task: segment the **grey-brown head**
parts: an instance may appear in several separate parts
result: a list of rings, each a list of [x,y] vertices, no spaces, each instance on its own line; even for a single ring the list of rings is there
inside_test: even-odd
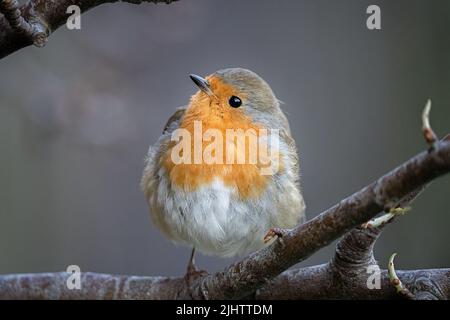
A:
[[[201,97],[194,96],[194,99],[208,99],[220,106],[222,113],[227,108],[238,109],[254,121],[269,127],[289,130],[287,121],[279,106],[279,102],[269,85],[258,75],[254,72],[247,69],[239,68],[228,68],[216,72],[204,78],[191,74],[191,78],[201,91],[197,95],[201,94]]]

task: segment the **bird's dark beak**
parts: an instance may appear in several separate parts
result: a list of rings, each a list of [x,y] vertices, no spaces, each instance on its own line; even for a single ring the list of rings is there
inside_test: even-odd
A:
[[[190,74],[189,76],[191,79],[199,88],[201,90],[212,97],[213,93],[207,80],[199,76],[194,74]]]

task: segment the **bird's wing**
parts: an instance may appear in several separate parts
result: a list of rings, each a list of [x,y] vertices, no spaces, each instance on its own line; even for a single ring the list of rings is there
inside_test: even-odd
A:
[[[168,120],[163,130],[163,134],[167,132],[171,132],[179,126],[180,121],[184,115],[187,108],[187,106],[183,106],[178,108],[177,109]]]
[[[291,159],[292,167],[292,171],[294,175],[296,181],[298,181],[299,177],[299,157],[295,141],[286,130],[282,129],[280,132],[281,139],[283,139],[287,145],[289,151],[287,156]]]
[[[182,106],[177,109],[168,120],[163,130],[163,134],[154,145],[150,145],[145,160],[145,166],[143,174],[141,181],[141,187],[145,194],[147,198],[152,190],[154,183],[160,179],[158,175],[158,167],[161,158],[167,151],[169,147],[171,139],[170,138],[171,133],[178,128],[187,106]]]

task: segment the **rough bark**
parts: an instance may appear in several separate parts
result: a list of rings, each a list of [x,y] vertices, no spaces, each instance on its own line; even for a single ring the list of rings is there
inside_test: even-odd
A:
[[[0,59],[20,49],[33,44],[40,47],[44,46],[49,35],[61,26],[65,24],[70,15],[65,12],[70,5],[76,5],[80,7],[82,13],[102,4],[120,2],[125,2],[135,4],[140,4],[145,2],[154,3],[170,3],[179,0],[79,0],[30,0],[19,8],[14,4],[18,1],[12,0],[0,0],[0,13],[3,13],[0,17]],[[20,17],[14,13],[15,9],[19,9]]]
[[[245,298],[262,300],[275,299],[402,299],[391,284],[387,270],[381,270],[380,279],[380,288],[369,289],[367,285],[368,278],[367,267],[377,265],[372,253],[373,244],[378,236],[379,232],[372,229],[356,228],[346,235],[337,246],[336,256],[327,264],[286,271],[279,275]],[[114,275],[93,273],[83,273],[81,277],[82,286],[80,290],[69,290],[66,284],[68,275],[65,271],[57,273],[25,274],[0,276],[0,297],[4,299],[191,299],[191,295],[186,295],[188,284],[184,278],[129,276]],[[402,282],[417,299],[450,299],[450,269],[431,269],[429,270],[397,271],[399,277]]]

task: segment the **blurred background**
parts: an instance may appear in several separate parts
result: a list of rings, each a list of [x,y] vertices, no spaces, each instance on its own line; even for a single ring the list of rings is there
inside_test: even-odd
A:
[[[196,89],[188,77],[189,72],[204,75],[226,67],[246,67],[258,73],[268,81],[284,106],[300,151],[303,192],[307,203],[307,217],[311,218],[426,148],[421,133],[421,112],[428,97],[434,102],[431,117],[433,128],[441,137],[450,131],[450,1],[365,1],[181,0],[170,5],[116,3],[100,6],[81,16],[81,30],[68,31],[64,26],[55,32],[44,49],[29,47],[0,60],[0,273],[62,271],[72,264],[80,265],[82,271],[145,275],[184,275],[190,249],[173,245],[153,227],[139,183],[148,146],[157,140],[166,121],[176,107],[185,104]],[[384,267],[391,252],[399,252],[395,265],[403,269],[450,267],[450,175],[434,182],[413,205],[413,211],[386,228],[376,246],[376,257]],[[371,31],[366,28],[366,9],[371,3],[381,6],[382,30]],[[221,270],[234,260],[197,255],[197,266],[210,271]],[[300,264],[309,265],[326,262],[334,253],[334,243]]]

